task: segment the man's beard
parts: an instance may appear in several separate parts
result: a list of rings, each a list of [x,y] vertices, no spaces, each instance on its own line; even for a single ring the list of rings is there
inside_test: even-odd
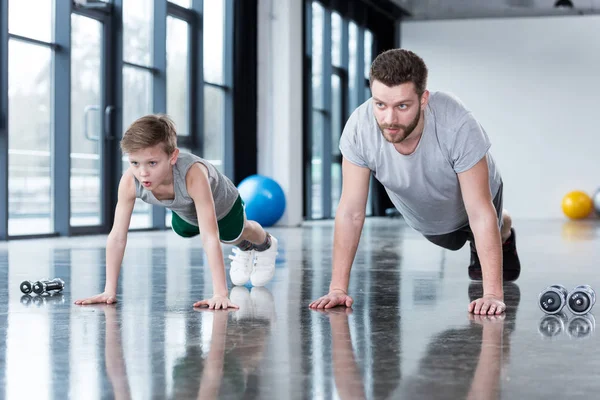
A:
[[[413,121],[409,125],[395,124],[390,125],[378,124],[384,138],[389,142],[395,144],[400,143],[403,141],[412,133],[419,123],[421,115],[420,107]],[[385,129],[400,129],[400,131],[393,136],[386,135]]]

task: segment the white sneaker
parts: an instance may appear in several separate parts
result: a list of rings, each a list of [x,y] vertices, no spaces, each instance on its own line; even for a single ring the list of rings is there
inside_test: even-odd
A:
[[[254,250],[244,251],[236,247],[232,248],[233,255],[229,255],[228,259],[231,259],[230,276],[231,280],[233,284],[238,286],[246,284],[250,278],[253,267]]]
[[[271,235],[271,244],[270,248],[264,251],[254,251],[255,260],[254,261],[254,267],[251,272],[250,279],[253,286],[263,286],[269,282],[274,276],[276,259],[278,246],[278,242],[276,238]]]

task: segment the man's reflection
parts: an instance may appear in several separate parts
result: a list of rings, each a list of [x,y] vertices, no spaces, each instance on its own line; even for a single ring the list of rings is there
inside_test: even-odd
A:
[[[362,376],[356,360],[353,348],[348,316],[352,313],[352,308],[336,308],[315,310],[327,315],[330,324],[332,340],[332,358],[334,378],[339,398],[343,400],[350,399],[366,399],[365,389]]]
[[[403,394],[409,398],[448,399],[493,399],[500,398],[501,387],[500,382],[502,368],[507,362],[510,351],[510,337],[515,328],[516,314],[520,300],[520,289],[515,283],[505,283],[504,294],[507,308],[505,313],[500,315],[478,315],[468,314],[468,326],[445,330],[433,338],[419,364],[418,373],[409,378],[403,386]],[[472,283],[469,288],[469,296],[471,300],[479,298],[483,291],[480,283]]]
[[[500,397],[500,382],[502,368],[509,356],[510,336],[515,328],[516,313],[520,299],[520,290],[516,284],[508,283],[504,289],[507,311],[500,315],[481,315],[467,314],[467,326],[460,328],[453,328],[442,332],[433,338],[419,364],[418,372],[404,382],[400,382],[399,393],[393,393],[392,397],[423,399],[492,399]],[[328,317],[331,329],[333,353],[333,370],[337,391],[341,399],[366,399],[366,393],[374,393],[372,388],[365,388],[352,346],[348,317],[351,310],[341,309],[332,309],[323,311]],[[482,288],[480,284],[472,284],[469,289],[470,299],[481,297]],[[366,363],[373,365],[385,360],[372,359]]]

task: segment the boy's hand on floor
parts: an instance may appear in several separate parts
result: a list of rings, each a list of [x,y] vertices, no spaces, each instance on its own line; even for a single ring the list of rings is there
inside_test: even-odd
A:
[[[239,307],[230,301],[227,296],[218,295],[214,295],[212,298],[199,301],[193,304],[194,307],[207,307],[210,309],[221,309],[234,308],[238,309]]]
[[[104,293],[99,294],[95,296],[84,299],[76,300],[75,303],[77,305],[84,305],[100,303],[112,304],[117,302],[116,293],[102,292]]]

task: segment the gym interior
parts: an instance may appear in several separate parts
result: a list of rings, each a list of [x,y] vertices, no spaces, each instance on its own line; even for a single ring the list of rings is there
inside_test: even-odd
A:
[[[596,373],[600,358],[593,308],[600,277],[595,271],[600,254],[600,136],[595,132],[600,80],[596,69],[600,63],[600,0],[0,0],[0,398],[87,399],[121,398],[150,399],[483,399],[592,398],[600,389]],[[329,292],[332,273],[335,219],[342,192],[341,134],[353,110],[370,100],[370,64],[382,51],[405,48],[421,56],[429,68],[428,90],[451,92],[465,103],[485,129],[504,184],[504,204],[517,231],[522,272],[517,280],[504,283],[505,313],[479,316],[468,312],[469,303],[483,295],[483,283],[468,277],[469,245],[455,252],[437,247],[407,225],[380,183],[371,176],[363,226],[348,289],[353,306],[314,310],[308,304]],[[146,114],[168,114],[177,125],[178,147],[206,159],[240,188],[247,178],[270,183],[244,198],[247,209],[262,213],[265,229],[280,240],[273,279],[265,286],[233,285],[227,273],[229,296],[238,309],[212,310],[191,305],[213,295],[212,274],[200,238],[183,239],[171,229],[171,211],[136,199],[114,304],[75,305],[75,301],[105,290],[107,237],[113,225],[121,178],[130,162],[118,145],[128,125]],[[587,301],[580,311],[569,302],[574,290]],[[232,244],[222,244],[226,270]]]

